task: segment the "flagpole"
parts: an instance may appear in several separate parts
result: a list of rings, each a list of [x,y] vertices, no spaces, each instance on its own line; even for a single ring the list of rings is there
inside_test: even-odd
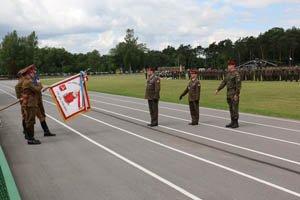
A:
[[[0,107],[0,111],[2,111],[20,102],[21,100],[22,102],[22,99],[18,99],[17,101],[8,105],[1,108]]]

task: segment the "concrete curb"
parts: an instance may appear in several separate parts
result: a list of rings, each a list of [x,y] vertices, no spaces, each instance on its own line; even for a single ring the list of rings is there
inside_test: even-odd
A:
[[[20,196],[17,188],[13,177],[12,175],[3,151],[0,145],[0,163],[6,186],[8,194],[10,200],[21,200],[21,198]]]

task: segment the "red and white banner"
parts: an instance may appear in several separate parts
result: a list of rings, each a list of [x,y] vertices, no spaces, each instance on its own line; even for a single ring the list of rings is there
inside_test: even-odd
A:
[[[91,110],[91,107],[85,81],[87,77],[81,74],[79,74],[59,82],[55,84],[50,87],[50,91],[64,120],[65,121],[69,120],[77,116],[82,113],[87,112]]]

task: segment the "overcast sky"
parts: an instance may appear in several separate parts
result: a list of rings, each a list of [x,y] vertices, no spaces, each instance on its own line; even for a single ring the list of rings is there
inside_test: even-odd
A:
[[[240,37],[256,35],[273,27],[291,28],[293,26],[300,27],[300,0],[177,0],[1,0],[0,13],[0,36],[1,40],[9,31],[17,30],[19,35],[26,35],[35,30],[39,38],[39,47],[62,47],[73,53],[85,53],[94,49],[99,50],[101,54],[106,54],[119,42],[123,40],[127,28],[133,28],[140,42],[146,43],[148,48],[156,50],[161,50],[169,45],[177,47],[181,44],[190,44],[194,47],[200,45],[207,47],[210,43],[229,38],[234,41]]]

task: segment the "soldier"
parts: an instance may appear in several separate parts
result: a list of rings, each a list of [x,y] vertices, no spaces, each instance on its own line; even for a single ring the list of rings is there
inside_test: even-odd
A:
[[[293,82],[294,76],[294,72],[292,67],[289,67],[289,79],[292,83]]]
[[[151,123],[147,125],[151,127],[158,126],[158,105],[160,97],[160,80],[155,74],[155,72],[153,68],[151,67],[149,67],[147,73],[148,73],[148,77],[146,85],[146,92],[145,99],[149,100],[148,101],[149,111],[150,109]]]
[[[216,91],[215,94],[216,96],[222,88],[223,89],[227,84],[227,103],[229,104],[231,119],[231,123],[225,126],[228,128],[230,127],[233,128],[238,128],[239,126],[238,122],[239,116],[238,110],[239,108],[239,98],[241,87],[241,78],[239,74],[236,70],[235,68],[235,64],[233,61],[229,61],[228,64],[228,70],[229,70],[227,75]]]
[[[37,94],[36,97],[38,102],[38,106],[36,115],[37,117],[40,121],[41,126],[44,132],[44,136],[46,137],[51,136],[56,136],[56,134],[52,134],[49,129],[46,122],[46,116],[44,107],[42,98],[42,94],[41,91],[36,93]],[[36,66],[35,68],[32,64],[31,66],[33,67],[33,72],[35,76],[35,78],[39,80],[36,75],[37,73]],[[42,89],[43,92],[47,89],[49,88],[47,87]],[[39,85],[43,87],[41,83],[40,82],[35,85]]]
[[[181,100],[183,96],[185,96],[188,92],[189,94],[189,106],[192,119],[192,122],[188,124],[191,125],[198,125],[199,121],[199,107],[200,95],[200,91],[201,87],[200,82],[197,78],[197,71],[195,70],[191,70],[191,79],[189,82],[187,87],[184,91],[180,96],[179,99]]]
[[[19,76],[19,78],[18,82],[15,87],[16,96],[18,99],[22,98],[23,93],[22,90],[22,86],[25,79],[22,74],[24,73],[24,69],[23,69],[19,71],[17,75]],[[24,106],[22,101],[20,101],[21,109],[22,121],[23,133],[26,138],[27,136],[25,120],[25,106]]]
[[[27,144],[32,145],[41,144],[41,142],[40,141],[35,139],[34,136],[34,127],[38,104],[36,96],[42,89],[42,88],[41,84],[37,85],[34,84],[34,78],[33,67],[28,67],[23,74],[25,77],[25,79],[22,86],[23,94],[23,103],[25,107],[25,120],[27,135],[28,135],[28,139]],[[40,83],[39,79],[36,83]]]
[[[296,65],[294,68],[294,79],[297,83],[299,80],[299,69]]]

